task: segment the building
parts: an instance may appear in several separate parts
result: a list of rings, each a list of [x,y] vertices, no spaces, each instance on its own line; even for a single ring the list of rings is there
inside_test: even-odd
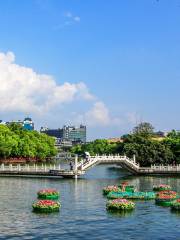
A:
[[[86,143],[86,126],[80,125],[80,127],[70,126],[64,126],[61,130],[60,128],[56,129],[50,129],[42,127],[41,126],[40,132],[56,138],[62,143],[67,143],[68,141],[68,146],[70,141],[73,144],[82,143]]]
[[[121,144],[124,140],[123,139],[119,137],[120,138],[111,138],[107,139],[108,143],[120,143],[121,141]]]
[[[23,128],[26,130],[34,130],[34,124],[31,118],[27,117],[28,118],[25,118],[22,124]]]
[[[82,125],[79,126],[81,127],[69,126],[64,126],[63,129],[63,139],[69,140],[75,143],[86,143],[86,126]]]
[[[22,126],[23,125],[23,121],[21,120],[13,120],[5,123],[7,124],[5,125],[8,125],[13,123],[18,124]]]
[[[3,122],[3,120],[0,120],[0,125],[6,125],[6,122]]]
[[[34,130],[34,123],[31,118],[27,117],[22,121],[23,120],[13,120],[9,122],[5,122],[6,125],[12,124],[13,123],[21,125],[23,128],[23,129],[28,130]]]
[[[167,135],[168,134],[162,131],[158,131],[154,133],[155,136],[160,137],[166,137]]]
[[[58,128],[60,129],[50,129],[41,127],[40,132],[43,133],[47,134],[49,136],[54,137],[58,139],[62,139],[63,137],[63,129]]]

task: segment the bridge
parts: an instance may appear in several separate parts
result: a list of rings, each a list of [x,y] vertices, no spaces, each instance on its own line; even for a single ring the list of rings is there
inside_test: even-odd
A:
[[[116,155],[98,155],[94,156],[90,156],[88,159],[84,160],[83,160],[76,165],[78,166],[75,166],[77,170],[87,171],[88,169],[93,167],[94,166],[98,164],[117,164],[121,165],[121,166],[129,171],[134,174],[137,174],[139,171],[139,165],[140,164],[136,163],[135,155],[132,160],[126,156]]]
[[[40,177],[71,178],[76,177],[83,175],[91,168],[99,164],[119,164],[122,168],[126,169],[133,174],[138,175],[180,175],[180,165],[173,166],[168,164],[167,166],[161,165],[157,166],[153,165],[150,167],[140,167],[136,161],[135,156],[131,159],[126,156],[116,155],[102,155],[90,156],[86,159],[79,161],[77,154],[75,157],[74,166],[72,170],[65,169],[61,169],[61,165],[49,165],[45,164],[39,165],[36,164],[32,165],[24,164],[26,165],[19,165],[21,164],[16,165],[8,164],[10,165],[0,164],[0,176],[17,176],[36,177]]]

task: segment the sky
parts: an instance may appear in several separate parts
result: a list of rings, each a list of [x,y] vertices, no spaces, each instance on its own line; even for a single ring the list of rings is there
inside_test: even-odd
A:
[[[21,119],[27,116],[32,117],[36,129],[45,126],[51,128],[58,128],[69,124],[77,126],[82,123],[87,125],[87,135],[88,139],[117,137],[128,132],[139,123],[143,121],[150,122],[157,130],[168,131],[172,129],[180,130],[180,112],[179,108],[180,98],[180,0],[50,0],[8,0],[0,2],[0,119],[7,121]]]

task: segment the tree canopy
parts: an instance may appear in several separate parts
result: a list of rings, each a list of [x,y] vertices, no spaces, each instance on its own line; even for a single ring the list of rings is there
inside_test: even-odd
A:
[[[150,123],[146,122],[143,122],[141,123],[134,128],[133,131],[134,134],[139,134],[146,137],[149,136],[153,135],[154,129],[154,128]]]
[[[25,130],[18,124],[12,123],[7,126],[5,125],[0,125],[0,158],[16,157],[33,158],[34,158],[42,160],[53,156],[56,155],[57,151],[54,145],[54,141],[56,141],[51,137],[50,137],[45,134],[40,133],[36,131],[31,131]]]
[[[169,164],[176,163],[180,164],[180,133],[174,130],[168,134],[168,136],[161,141],[154,138],[154,127],[149,123],[145,122],[141,123],[133,129],[133,132],[125,135],[121,137],[124,142],[111,143],[106,140],[96,140],[87,144],[74,146],[71,150],[73,153],[82,154],[86,151],[92,155],[97,154],[117,154],[126,155],[131,158],[132,158],[135,153],[136,159],[140,164],[140,166],[149,166],[152,164]]]

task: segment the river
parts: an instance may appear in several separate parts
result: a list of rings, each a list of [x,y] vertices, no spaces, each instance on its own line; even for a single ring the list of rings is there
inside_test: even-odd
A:
[[[94,239],[98,240],[115,239],[119,240],[124,239],[128,240],[133,239],[141,240],[180,239],[180,215],[171,212],[169,208],[160,207],[155,205],[153,200],[144,202],[140,201],[136,201],[136,209],[130,214],[111,214],[106,211],[106,199],[102,194],[102,188],[107,185],[118,184],[123,180],[128,180],[130,183],[135,184],[140,191],[151,191],[154,184],[164,183],[169,184],[180,193],[180,178],[172,177],[147,177],[131,176],[125,171],[118,169],[113,166],[99,165],[88,171],[86,175],[81,179],[62,179],[28,178],[22,178],[0,177],[0,239],[64,239],[73,240],[80,239],[87,240]],[[61,202],[62,206],[59,213],[47,214],[39,214],[32,212],[32,204],[36,197],[36,192],[42,188],[55,188],[61,192]]]

